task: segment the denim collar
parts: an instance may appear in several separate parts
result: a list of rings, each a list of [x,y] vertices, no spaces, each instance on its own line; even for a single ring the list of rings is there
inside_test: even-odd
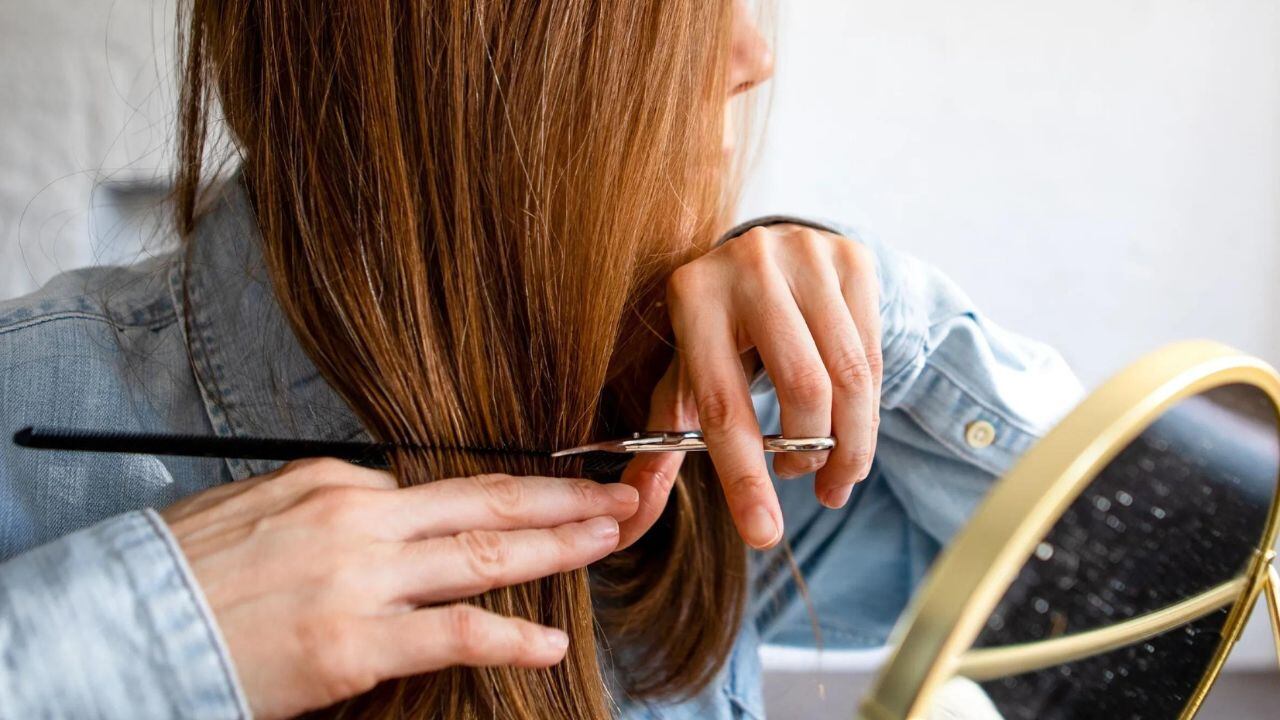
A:
[[[287,437],[336,440],[367,439],[367,435],[345,401],[328,384],[302,348],[276,300],[261,253],[259,228],[239,173],[227,181],[211,207],[201,217],[181,257],[170,272],[169,285],[186,337],[193,371],[214,432],[221,437]],[[272,471],[280,463],[228,458],[228,467],[235,480]]]

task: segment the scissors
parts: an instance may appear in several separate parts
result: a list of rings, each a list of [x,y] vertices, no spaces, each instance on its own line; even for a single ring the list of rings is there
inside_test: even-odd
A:
[[[647,431],[634,433],[626,437],[596,442],[553,452],[550,457],[562,457],[594,452],[625,453],[644,453],[690,451],[707,451],[707,446],[702,431]],[[829,450],[835,447],[836,441],[831,437],[806,437],[792,438],[773,434],[763,436],[763,451],[769,453],[808,452]]]

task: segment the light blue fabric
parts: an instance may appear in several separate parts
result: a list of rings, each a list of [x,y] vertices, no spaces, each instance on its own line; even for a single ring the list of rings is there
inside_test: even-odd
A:
[[[99,268],[62,275],[33,295],[0,304],[0,503],[0,718],[61,717],[245,717],[249,713],[231,661],[198,586],[155,509],[215,485],[274,469],[268,462],[35,452],[13,447],[6,438],[25,424],[244,436],[269,434],[340,439],[363,437],[360,425],[299,348],[272,297],[258,253],[255,224],[242,191],[233,182],[196,230],[190,254],[172,253],[129,268]],[[1079,397],[1079,384],[1056,353],[998,328],[978,314],[966,297],[934,269],[863,236],[879,260],[886,368],[881,435],[874,470],[842,511],[823,510],[813,497],[811,479],[778,482],[790,544],[808,582],[825,648],[879,646],[939,548],[965,520],[992,482]],[[751,606],[731,661],[715,684],[693,700],[661,704],[617,699],[623,717],[730,718],[763,716],[759,643],[814,644],[814,629],[779,552],[753,554]],[[766,377],[752,387],[764,431],[778,432],[778,407]],[[965,425],[983,419],[996,429],[995,444],[978,450],[965,443]]]

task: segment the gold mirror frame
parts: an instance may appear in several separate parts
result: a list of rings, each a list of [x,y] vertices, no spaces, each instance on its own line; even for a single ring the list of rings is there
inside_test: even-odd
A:
[[[1260,594],[1266,595],[1278,661],[1280,657],[1280,576],[1273,566],[1280,493],[1275,494],[1259,545],[1248,568],[1235,579],[1163,609],[1099,629],[1023,645],[970,649],[984,624],[1033,551],[1063,513],[1117,454],[1177,402],[1223,385],[1248,384],[1265,392],[1280,419],[1280,374],[1264,362],[1212,341],[1191,341],[1168,346],[1140,359],[1091,394],[1025,455],[991,490],[971,519],[943,551],[895,627],[889,643],[894,650],[862,703],[858,716],[866,720],[899,720],[925,717],[938,688],[956,674],[977,681],[1044,668],[1122,647],[1232,605],[1211,663],[1181,714],[1183,719],[1195,715],[1240,634]]]

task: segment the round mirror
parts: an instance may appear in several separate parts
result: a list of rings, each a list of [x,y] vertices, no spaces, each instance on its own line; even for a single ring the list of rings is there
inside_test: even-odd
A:
[[[1217,345],[1178,346],[1143,361],[1092,396],[1001,482],[935,568],[897,633],[901,643],[863,708],[863,717],[1032,718],[1044,720],[1105,717],[1174,718],[1193,714],[1266,580],[1280,463],[1280,434],[1273,372],[1251,360],[1235,373],[1220,361],[1233,354]]]
[[[1176,717],[1190,700],[1219,647],[1230,604],[1242,588],[1232,582],[1245,574],[1262,538],[1280,472],[1280,454],[1273,403],[1261,388],[1234,383],[1185,399],[1167,411],[1118,454],[1067,509],[1036,548],[988,619],[973,647],[988,649],[1022,645],[1030,663],[1035,647],[1052,649],[1048,642],[1093,632],[1101,648],[1109,631],[1212,592],[1228,602],[1172,629],[1079,660],[1016,674],[992,667],[975,678],[1005,718],[1041,719],[1099,717]]]

